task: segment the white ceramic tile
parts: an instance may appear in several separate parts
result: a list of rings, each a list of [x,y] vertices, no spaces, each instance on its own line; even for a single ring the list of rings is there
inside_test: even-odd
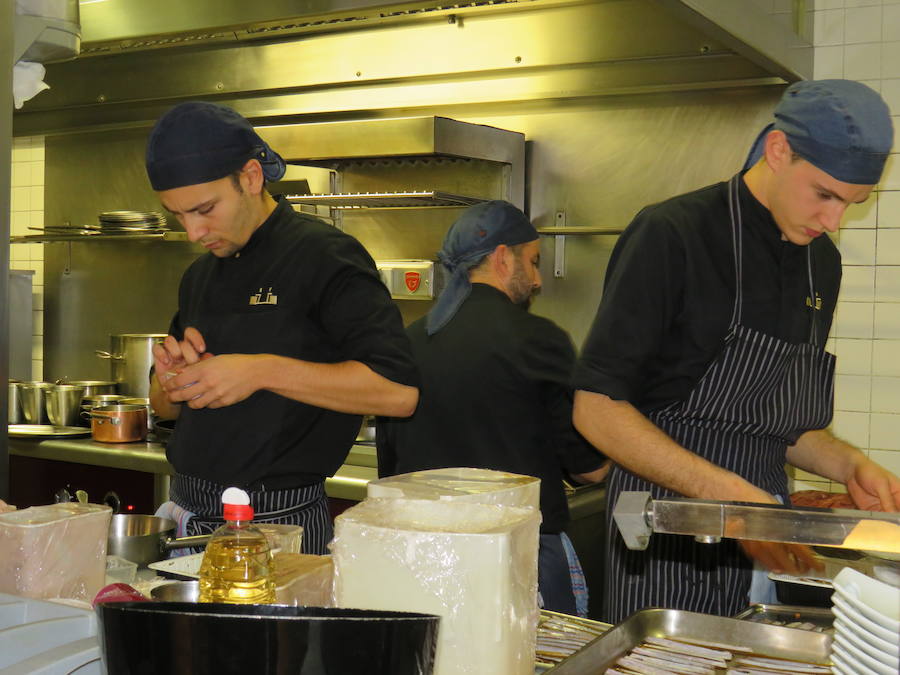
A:
[[[876,258],[876,229],[849,229],[841,232],[839,248],[841,253],[842,264],[846,266],[859,265],[874,265]]]
[[[45,159],[45,140],[43,136],[39,136],[35,137],[32,137],[32,142],[29,157],[29,161],[39,161],[43,162]]]
[[[876,5],[880,5],[882,0],[845,0],[845,8],[855,8]]]
[[[22,244],[17,244],[9,246],[10,264],[10,269],[21,269],[25,263],[29,260],[27,249],[28,245]]]
[[[879,195],[880,193],[873,191],[865,202],[860,204],[852,204],[848,207],[841,225],[841,229],[869,229],[877,226],[877,222],[879,210]]]
[[[873,377],[871,381],[871,411],[879,413],[891,413],[900,414],[900,377]]]
[[[873,374],[881,376],[887,376],[900,377],[900,340],[874,340],[872,343],[872,370]]]
[[[11,189],[11,212],[27,211],[30,210],[31,191],[30,187],[15,187]]]
[[[43,260],[44,256],[44,244],[40,243],[35,243],[33,244],[28,244],[29,252],[29,259],[33,261]]]
[[[825,344],[825,351],[830,354],[836,355],[836,339],[833,337],[827,337]]]
[[[32,333],[33,337],[40,337],[43,333],[43,310],[32,309]]]
[[[886,266],[882,265],[877,267],[875,273],[875,300],[878,302],[900,302],[900,266]]]
[[[39,228],[43,227],[44,223],[44,211],[33,210],[28,212],[28,216],[29,226]],[[33,230],[30,234],[34,234]]]
[[[864,266],[844,265],[842,272],[842,278],[839,299],[846,301],[874,301],[875,266]]]
[[[859,8],[846,12],[844,35],[845,44],[876,42],[882,42],[882,9],[880,5]]]
[[[44,161],[33,161],[28,163],[30,170],[30,184],[44,186]]]
[[[873,338],[874,303],[838,302],[833,322],[832,333],[836,338]]]
[[[34,380],[39,381],[43,379],[43,363],[42,359],[32,359],[32,371],[31,375]]]
[[[25,161],[27,160],[17,159],[17,156],[21,153],[27,153],[31,146],[32,141],[30,137],[14,137],[12,145],[13,161]]]
[[[834,46],[832,47],[819,47],[815,48],[814,57],[814,76],[816,79],[839,78],[843,78],[844,68],[844,50],[843,46]]]
[[[25,211],[16,211],[11,213],[10,226],[10,232],[11,236],[21,236],[29,234],[28,225],[29,227],[29,212]]]
[[[836,363],[836,373],[843,375],[870,375],[872,368],[872,340],[835,339]]]
[[[883,5],[882,26],[882,31],[881,42],[887,42],[900,40],[900,4]]]
[[[886,228],[877,230],[877,246],[876,263],[879,265],[900,265],[900,228]]]
[[[844,47],[844,77],[855,80],[876,79],[881,78],[881,66],[883,46],[879,43],[848,45]]]
[[[900,415],[896,414],[880,413],[872,413],[870,423],[870,442],[868,447],[873,449],[892,450],[900,450]]]
[[[869,451],[869,457],[877,464],[890,471],[896,475],[900,476],[900,452],[893,450],[887,450],[873,449]]]
[[[874,312],[874,324],[873,337],[877,339],[900,339],[900,303],[875,303]]]
[[[788,463],[785,467],[788,477],[798,480],[807,481],[817,481],[828,480],[823,477],[799,468]]]
[[[881,78],[886,79],[900,77],[900,41],[882,42],[881,69]]]
[[[35,359],[39,358],[42,359],[43,357],[43,341],[41,336],[32,336],[32,358]]]
[[[820,11],[832,9],[842,9],[845,5],[844,0],[817,0],[815,3],[815,11]]]
[[[836,375],[835,380],[835,396],[834,401],[835,409],[842,411],[865,412],[869,411],[871,403],[871,378],[867,376],[847,375]]]
[[[877,194],[877,225],[881,228],[900,228],[900,191],[879,191]],[[861,208],[864,204],[856,205]]]
[[[13,162],[11,165],[11,187],[22,187],[30,185],[30,163],[26,162]]]
[[[900,77],[893,79],[887,79],[883,80],[881,94],[891,110],[892,115],[900,114]],[[897,6],[898,13],[900,13],[900,5]]]
[[[29,188],[30,194],[29,210],[43,210],[44,206],[44,190],[43,186],[33,186]]]
[[[895,153],[889,156],[885,166],[881,181],[879,183],[879,190],[900,190],[900,160],[898,160],[898,155]],[[897,146],[898,134],[895,134],[895,147]],[[896,127],[897,117],[892,117]]]
[[[816,46],[826,46],[839,45],[844,43],[844,24],[845,22],[843,9],[833,9],[835,10],[815,11],[813,21],[813,32],[814,38],[812,43]],[[855,42],[872,41],[870,40],[855,40]],[[880,11],[880,7],[876,8]]]
[[[839,438],[857,447],[868,447],[869,443],[869,413],[836,411],[834,415],[831,427],[834,434]]]
[[[33,292],[32,297],[33,309],[38,310],[44,310],[44,292]]]

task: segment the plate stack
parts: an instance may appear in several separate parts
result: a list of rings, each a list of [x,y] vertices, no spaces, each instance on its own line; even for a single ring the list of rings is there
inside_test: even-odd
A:
[[[99,214],[100,231],[105,234],[130,233],[150,233],[160,231],[167,231],[166,218],[161,214],[157,212],[123,211],[107,211]]]
[[[900,670],[900,588],[867,576],[851,568],[844,568],[834,579],[833,611],[835,632],[831,655],[834,672],[840,675],[896,675]]]

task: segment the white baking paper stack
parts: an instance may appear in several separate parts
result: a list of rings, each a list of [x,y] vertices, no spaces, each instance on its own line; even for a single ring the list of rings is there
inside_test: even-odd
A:
[[[536,477],[478,468],[441,468],[396,475],[369,482],[367,488],[368,498],[381,498],[434,499],[522,507],[539,508],[540,492],[540,480]]]
[[[834,669],[839,675],[896,675],[900,670],[900,589],[848,567],[836,575],[833,581],[835,591],[832,597],[835,632],[831,655]]]
[[[535,632],[539,613],[537,605],[537,560],[540,514],[537,509],[456,501],[370,498],[346,511],[335,520],[335,536],[332,550],[335,569],[335,600],[338,607],[410,611],[435,614],[441,616],[434,674],[439,675],[460,675],[494,673],[506,675],[529,675],[533,673]]]

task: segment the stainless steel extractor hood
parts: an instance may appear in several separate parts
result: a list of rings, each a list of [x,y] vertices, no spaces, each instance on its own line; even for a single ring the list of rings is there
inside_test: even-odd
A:
[[[811,22],[803,0],[793,2],[794,13],[771,14],[772,2],[707,0],[479,0],[460,4],[429,0],[390,4],[384,0],[269,0],[252,4],[242,0],[155,0],[94,0],[81,4],[82,50],[76,61],[52,65],[47,79],[53,88],[16,118],[16,134],[56,132],[98,127],[148,124],[174,102],[207,97],[229,104],[258,121],[341,114],[391,116],[435,106],[582,98],[586,97],[779,84],[809,77],[812,71]]]

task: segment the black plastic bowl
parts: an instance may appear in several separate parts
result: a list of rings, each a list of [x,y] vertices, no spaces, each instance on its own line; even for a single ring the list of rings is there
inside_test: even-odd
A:
[[[432,675],[439,617],[433,615],[384,611],[264,605],[241,605],[168,602],[115,602],[97,604],[102,657],[108,673],[119,675],[249,675],[364,675]]]

